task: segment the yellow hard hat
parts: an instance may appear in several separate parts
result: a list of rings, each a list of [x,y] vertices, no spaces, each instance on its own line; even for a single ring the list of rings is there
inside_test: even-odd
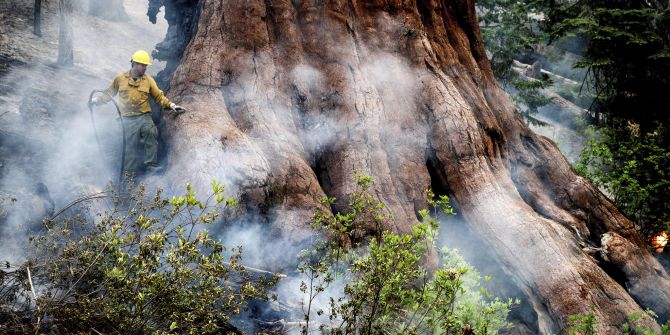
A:
[[[132,55],[131,60],[132,61],[138,63],[147,65],[151,65],[149,53],[143,50],[138,50]]]

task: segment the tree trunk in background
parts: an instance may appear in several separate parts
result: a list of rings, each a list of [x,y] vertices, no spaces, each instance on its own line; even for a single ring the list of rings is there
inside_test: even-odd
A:
[[[42,36],[41,27],[41,0],[35,0],[34,3],[34,34],[41,37]]]
[[[228,185],[250,212],[259,210],[287,235],[304,227],[324,194],[341,199],[331,210],[343,209],[345,196],[356,189],[355,171],[374,176],[372,191],[395,219],[385,228],[407,233],[417,221],[416,211],[427,207],[424,190],[435,185],[450,195],[470,229],[495,253],[496,259],[524,293],[536,312],[537,332],[565,332],[569,315],[589,312],[593,304],[600,334],[617,333],[628,315],[653,306],[664,321],[670,315],[670,278],[649,252],[629,221],[597,189],[575,173],[552,141],[531,132],[515,111],[508,97],[496,86],[480,36],[473,0],[364,1],[218,0],[172,0],[169,7],[195,23],[181,26],[188,40],[179,42],[183,51],[162,57],[175,64],[168,95],[191,112],[166,119],[170,146],[168,180],[193,182],[203,188],[214,178]],[[659,329],[652,320],[646,325]]]
[[[59,0],[59,31],[58,54],[57,64],[60,66],[67,67],[73,66],[74,55],[73,54],[73,0]]]
[[[96,16],[112,21],[127,21],[129,18],[126,12],[123,4],[123,0],[89,0],[89,15]]]

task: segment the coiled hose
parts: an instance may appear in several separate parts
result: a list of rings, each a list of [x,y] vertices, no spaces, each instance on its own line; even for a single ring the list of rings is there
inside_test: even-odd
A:
[[[92,99],[94,94],[99,93],[106,95],[113,103],[116,108],[118,116],[121,122],[122,139],[121,163],[119,172],[117,189],[119,196],[121,193],[121,188],[122,184],[125,161],[126,143],[126,132],[124,123],[123,118],[121,114],[120,109],[117,103],[110,94],[102,90],[92,90],[89,96],[88,104],[91,120],[99,150],[103,153],[103,151],[95,123],[95,119],[93,109],[94,104],[92,103]]]

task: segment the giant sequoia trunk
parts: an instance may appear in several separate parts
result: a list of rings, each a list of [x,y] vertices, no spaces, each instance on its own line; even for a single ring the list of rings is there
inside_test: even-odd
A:
[[[343,199],[356,187],[354,171],[374,176],[373,192],[395,218],[386,228],[405,233],[417,222],[416,211],[426,207],[424,190],[432,184],[448,191],[471,230],[494,251],[498,262],[513,277],[536,311],[539,331],[545,332],[565,329],[570,314],[587,313],[593,304],[601,334],[616,332],[629,314],[651,307],[665,320],[670,314],[670,277],[646,249],[631,224],[597,189],[575,174],[554,143],[529,131],[506,96],[496,85],[481,40],[472,0],[377,1],[207,0],[193,1],[172,0],[168,9],[188,12],[184,22],[170,22],[190,39],[175,47],[184,49],[180,58],[167,59],[177,65],[171,78],[169,96],[190,109],[190,113],[167,117],[169,180],[188,180],[204,186],[214,177],[232,187],[249,212],[258,210],[286,234],[303,227],[324,194]],[[651,320],[647,325],[657,329],[658,325]],[[343,203],[337,203],[331,210],[339,210]]]

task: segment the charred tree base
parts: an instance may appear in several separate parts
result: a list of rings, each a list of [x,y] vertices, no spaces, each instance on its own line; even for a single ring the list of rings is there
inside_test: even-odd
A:
[[[668,277],[635,232],[632,224],[598,190],[576,174],[554,144],[530,131],[494,80],[479,34],[473,1],[418,1],[415,5],[397,1],[331,1],[327,3],[281,0],[253,1],[200,1],[165,1],[167,16],[172,27],[165,44],[185,46],[173,55],[160,48],[161,56],[179,63],[170,80],[170,94],[193,112],[166,121],[170,139],[168,180],[190,180],[205,188],[212,176],[230,186],[232,195],[245,201],[245,207],[236,214],[243,216],[259,208],[272,215],[272,225],[289,235],[305,230],[314,209],[322,208],[319,199],[326,195],[344,200],[356,188],[355,171],[372,176],[375,180],[372,192],[394,218],[384,229],[408,233],[417,222],[416,211],[427,207],[424,190],[430,187],[449,194],[456,203],[468,229],[489,246],[500,266],[526,296],[536,312],[537,323],[528,328],[542,332],[566,329],[569,315],[594,311],[600,333],[618,332],[629,314],[656,307],[666,320],[670,298],[655,291],[670,292],[670,283],[658,279],[656,288],[649,285],[653,279]],[[608,255],[599,260],[590,250],[606,247],[601,238],[615,234],[625,241],[626,248],[608,248]],[[198,9],[180,23],[170,19],[183,5]],[[658,324],[649,320],[647,327],[659,329]]]

